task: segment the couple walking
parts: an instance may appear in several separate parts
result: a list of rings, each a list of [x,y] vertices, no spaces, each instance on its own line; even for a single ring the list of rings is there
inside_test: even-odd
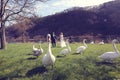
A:
[[[56,36],[54,32],[48,35],[48,36],[52,37],[51,38],[52,47],[56,47]],[[60,34],[60,47],[66,47],[66,44],[64,40],[64,36],[62,32]]]

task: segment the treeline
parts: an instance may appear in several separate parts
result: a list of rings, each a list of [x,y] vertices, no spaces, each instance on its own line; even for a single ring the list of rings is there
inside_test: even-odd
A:
[[[63,12],[41,18],[37,17],[33,18],[31,18],[31,23],[33,23],[32,27],[24,29],[26,30],[22,32],[20,31],[21,25],[17,30],[16,28],[19,24],[14,25],[8,28],[6,32],[8,37],[17,38],[21,37],[23,34],[23,32],[24,32],[25,37],[32,39],[35,38],[35,39],[38,38],[45,37],[47,33],[55,32],[57,36],[61,32],[62,32],[66,35],[64,36],[81,36],[85,35],[94,36],[102,38],[110,37],[109,38],[119,37],[120,33],[120,10],[119,12],[120,6],[120,1],[118,0],[114,0],[116,1],[113,1],[103,4],[99,6],[90,8],[91,7],[83,8],[76,7],[69,9],[63,11]],[[26,22],[24,21],[23,21],[22,24]],[[30,25],[25,25],[28,26],[32,26]]]

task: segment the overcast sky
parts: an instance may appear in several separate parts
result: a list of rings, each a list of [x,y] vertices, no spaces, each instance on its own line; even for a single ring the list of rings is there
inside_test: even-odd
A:
[[[51,0],[45,3],[40,3],[42,2],[37,3],[36,8],[36,10],[35,10],[38,15],[43,16],[54,14],[54,13],[63,11],[63,10],[73,7],[80,7],[93,6],[105,3],[105,2],[114,1],[112,0]]]

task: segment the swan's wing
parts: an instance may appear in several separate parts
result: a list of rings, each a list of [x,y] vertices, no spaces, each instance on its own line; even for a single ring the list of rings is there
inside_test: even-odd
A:
[[[76,53],[78,53],[86,49],[86,47],[84,46],[80,46],[79,48],[78,46]]]
[[[52,62],[53,63],[54,63],[56,59],[54,55],[53,54],[51,58]]]
[[[64,49],[59,53],[62,54],[67,54],[69,52],[68,49]]]
[[[111,60],[118,57],[118,54],[115,52],[106,52],[98,57],[105,59],[110,59]]]
[[[112,55],[114,52],[106,52],[102,54],[101,57]]]
[[[79,49],[83,49],[87,47],[84,46],[80,46],[76,49],[78,50]]]
[[[37,51],[32,55],[37,56],[41,55],[40,54],[40,53],[41,52]]]
[[[46,66],[48,61],[49,61],[48,58],[47,54],[45,54],[42,59],[42,63],[45,67]]]
[[[47,54],[45,54],[42,60],[42,64],[45,66],[53,65],[55,61],[55,56],[51,55],[51,57]]]

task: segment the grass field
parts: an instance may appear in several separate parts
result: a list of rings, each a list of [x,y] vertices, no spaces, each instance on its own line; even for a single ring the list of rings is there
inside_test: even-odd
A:
[[[59,45],[55,48],[52,48],[52,52],[56,57],[56,61],[55,64],[54,69],[51,69],[51,66],[46,68],[42,67],[42,63],[41,61],[43,56],[46,52],[47,48],[47,44],[45,43],[42,44],[42,48],[44,49],[44,53],[37,58],[36,57],[32,55],[32,47],[33,43],[11,43],[12,44],[8,44],[7,50],[0,50],[0,80],[120,80],[120,58],[117,59],[112,62],[114,63],[110,63],[104,62],[100,59],[98,58],[97,57],[107,51],[113,51],[112,46],[111,44],[107,44],[103,45],[93,44],[95,45],[88,44],[88,48],[86,50],[83,54],[74,54],[77,47],[83,44],[78,43],[74,43],[70,44],[72,51],[71,53],[64,57],[57,57],[59,54],[59,52],[64,48],[60,48]],[[120,44],[117,44],[117,47],[120,51]],[[37,46],[37,43],[36,44]]]

